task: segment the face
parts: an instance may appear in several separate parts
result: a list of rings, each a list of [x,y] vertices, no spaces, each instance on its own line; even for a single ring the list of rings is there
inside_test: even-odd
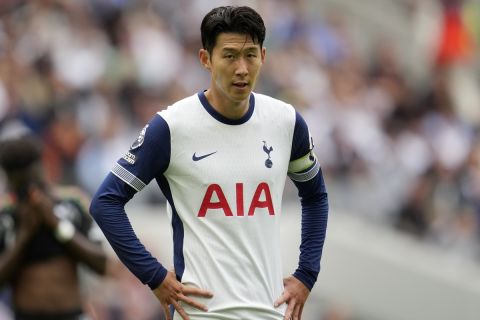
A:
[[[265,59],[265,48],[260,48],[260,44],[255,44],[248,35],[232,33],[221,33],[217,38],[216,44],[212,51],[211,55],[204,49],[200,50],[200,58],[201,62],[211,73],[211,89],[213,96],[221,102],[229,104],[238,104],[244,102],[248,102],[249,96],[255,86],[260,69]]]
[[[10,173],[8,175],[8,182],[9,188],[12,192],[16,193],[19,198],[24,199],[27,197],[30,187],[34,184],[37,186],[43,185],[45,180],[43,171],[39,162],[31,165],[27,168],[18,172]]]

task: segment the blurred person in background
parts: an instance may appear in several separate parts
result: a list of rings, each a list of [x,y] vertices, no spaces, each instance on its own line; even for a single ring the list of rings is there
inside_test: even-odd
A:
[[[117,162],[98,190],[91,204],[91,213],[123,263],[145,284],[151,288],[163,307],[168,319],[172,319],[173,307],[176,311],[174,319],[300,319],[308,296],[317,279],[327,224],[328,200],[322,173],[313,149],[313,144],[306,122],[292,106],[270,97],[252,92],[266,55],[264,46],[265,28],[261,15],[249,7],[217,7],[204,16],[201,26],[202,48],[199,52],[200,63],[211,75],[210,88],[181,100],[155,116],[143,129],[124,157]],[[168,209],[173,229],[175,270],[169,271],[153,257],[135,235],[124,208],[126,203],[152,180],[156,180],[168,201]],[[279,229],[283,188],[287,174],[297,187],[302,207],[302,229],[299,264],[294,274],[283,279]]]
[[[26,320],[59,319],[66,320],[83,319],[83,301],[80,289],[81,284],[77,267],[82,264],[99,274],[105,274],[107,258],[99,242],[95,240],[91,220],[86,210],[86,202],[78,189],[50,186],[45,177],[40,142],[36,139],[29,136],[14,138],[6,138],[0,141],[0,165],[6,176],[9,193],[2,203],[0,214],[0,284],[11,288],[11,304],[16,320]]]

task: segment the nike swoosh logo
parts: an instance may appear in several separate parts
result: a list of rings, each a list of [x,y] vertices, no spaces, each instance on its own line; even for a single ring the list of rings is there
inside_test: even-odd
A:
[[[216,153],[218,151],[216,151],[214,152],[200,156],[196,156],[196,153],[193,154],[192,159],[194,161],[198,161],[203,159]]]

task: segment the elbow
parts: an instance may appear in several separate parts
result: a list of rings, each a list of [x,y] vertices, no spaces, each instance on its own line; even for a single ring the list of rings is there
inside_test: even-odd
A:
[[[98,263],[95,269],[96,272],[100,275],[105,276],[107,273],[107,268],[110,263],[109,264],[109,259],[106,254],[103,254],[99,259]]]
[[[100,244],[96,244],[97,248],[86,257],[87,258],[83,261],[85,265],[91,269],[92,271],[101,276],[103,276],[107,274],[108,266],[110,265],[108,256],[103,248]]]
[[[116,200],[111,194],[103,192],[97,192],[93,197],[90,206],[89,210],[90,214],[95,221],[99,224],[102,220],[104,218],[104,214],[123,208],[124,204],[119,201],[114,201]]]
[[[98,194],[96,194],[93,198],[91,202],[89,210],[90,214],[96,222],[98,220],[102,211],[102,202]]]
[[[94,221],[95,221],[102,230],[107,226],[113,223],[118,216],[125,213],[124,211],[125,205],[128,200],[127,198],[121,196],[111,192],[97,192],[92,199],[91,204],[90,202],[89,212]]]

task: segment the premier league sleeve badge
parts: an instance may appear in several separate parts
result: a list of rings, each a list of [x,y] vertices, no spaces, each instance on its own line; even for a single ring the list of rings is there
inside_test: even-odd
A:
[[[138,137],[133,143],[130,148],[130,150],[133,150],[138,148],[143,144],[145,137],[146,131],[149,125],[147,124],[141,131],[139,136]]]

